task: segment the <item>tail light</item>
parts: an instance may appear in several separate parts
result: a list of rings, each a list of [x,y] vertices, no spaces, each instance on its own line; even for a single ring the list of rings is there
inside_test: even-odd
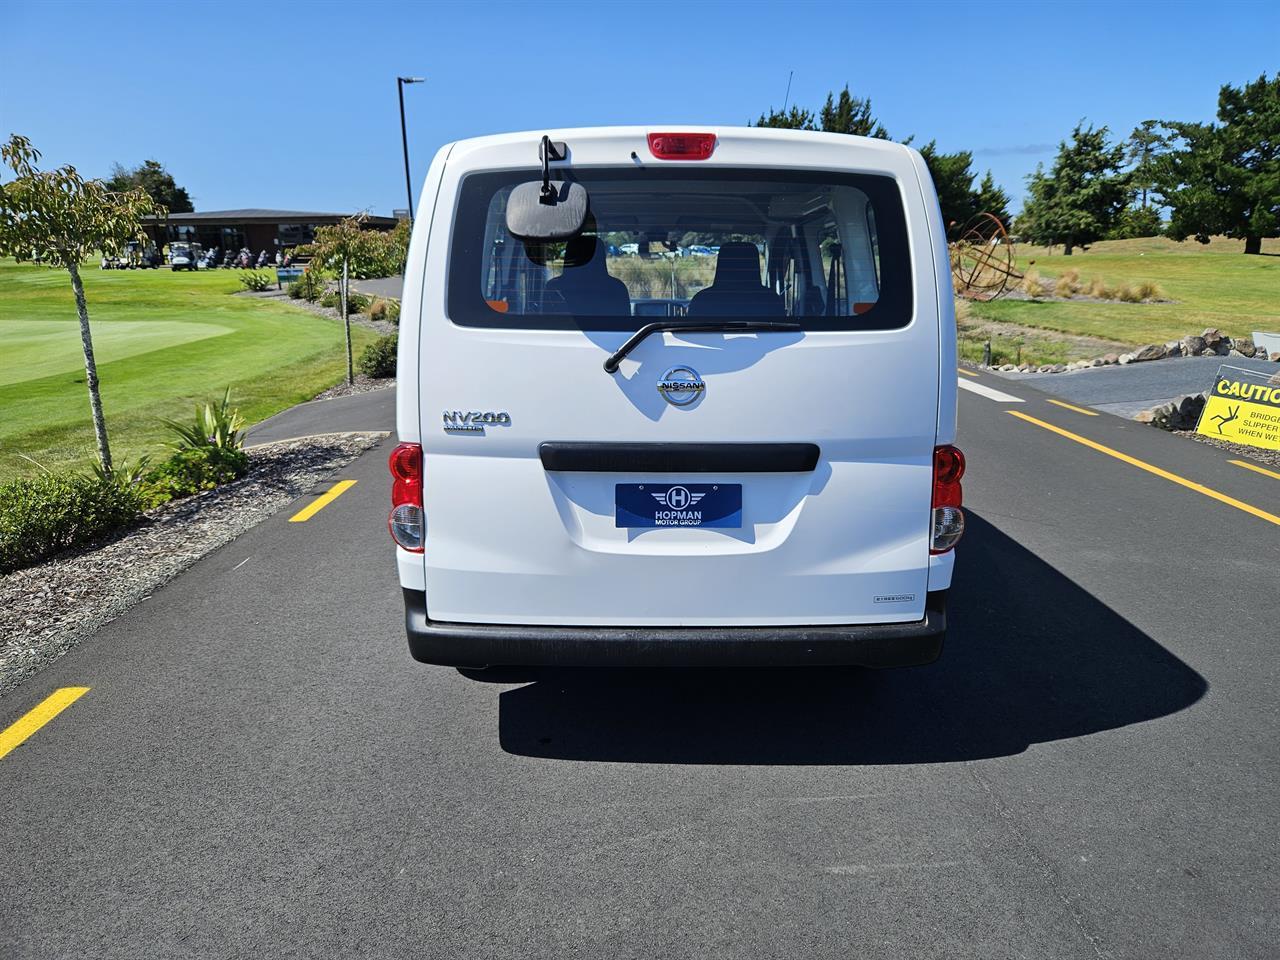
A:
[[[393,478],[392,493],[392,507],[388,522],[391,536],[400,547],[413,552],[422,552],[424,547],[425,527],[425,516],[423,506],[423,461],[421,445],[401,442],[392,452],[389,458],[389,467]]]
[[[937,446],[934,452],[933,473],[931,554],[942,554],[953,548],[960,539],[964,530],[964,521],[961,480],[965,471],[965,458],[959,449],[951,445]]]
[[[715,134],[709,133],[649,133],[647,138],[650,151],[656,159],[673,160],[702,160],[709,159],[714,151],[716,139]]]

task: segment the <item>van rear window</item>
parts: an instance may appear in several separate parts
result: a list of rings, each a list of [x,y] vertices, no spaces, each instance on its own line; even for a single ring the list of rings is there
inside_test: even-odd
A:
[[[632,330],[659,318],[787,318],[810,330],[886,329],[906,326],[912,315],[911,267],[903,208],[897,184],[889,177],[818,172],[639,167],[552,172],[584,184],[590,195],[589,217],[581,235],[561,243],[527,243],[509,236],[505,228],[505,204],[514,186],[538,178],[535,172],[476,173],[462,180],[449,268],[448,313],[460,325],[512,328]]]

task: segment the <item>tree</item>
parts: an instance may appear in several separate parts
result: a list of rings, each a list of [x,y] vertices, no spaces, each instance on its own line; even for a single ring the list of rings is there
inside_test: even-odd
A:
[[[107,182],[108,189],[120,193],[139,188],[146,192],[154,202],[165,207],[172,213],[192,212],[194,208],[186,189],[177,186],[171,174],[156,160],[151,159],[134,168],[128,170],[118,163],[114,164],[111,178]]]
[[[889,139],[889,135],[883,126],[872,116],[870,99],[852,96],[847,85],[836,99],[830,92],[819,114],[821,129],[825,132],[830,132],[864,136],[880,139]]]
[[[1260,254],[1262,237],[1280,235],[1280,74],[1269,81],[1265,74],[1238,89],[1226,84],[1220,88],[1216,124],[1164,122],[1176,146],[1155,162],[1155,189],[1172,212],[1167,234],[1181,240],[1192,235],[1205,244],[1213,233],[1245,240],[1245,254]]]
[[[1168,148],[1169,141],[1167,136],[1159,131],[1159,121],[1147,120],[1139,124],[1131,133],[1125,148],[1125,159],[1131,166],[1130,170],[1131,186],[1140,193],[1140,205],[1144,210],[1148,205],[1148,193],[1155,183],[1156,158]]]
[[[873,137],[880,139],[890,139],[887,130],[872,116],[870,99],[852,96],[847,85],[838,96],[829,92],[824,105],[817,113],[793,105],[787,112],[770,109],[769,114],[763,114],[754,125],[758,127],[811,130]]]
[[[1008,211],[1009,197],[995,182],[992,174],[989,169],[984,176],[975,195],[974,205],[977,211],[992,214],[1008,229],[1011,219]]]
[[[86,300],[78,267],[93,250],[100,250],[106,255],[118,255],[130,241],[146,242],[146,235],[140,220],[147,216],[165,217],[166,210],[140,189],[114,193],[100,180],[84,180],[70,164],[52,171],[40,171],[35,165],[41,156],[27,138],[14,134],[0,149],[0,159],[13,170],[16,179],[0,185],[0,254],[20,261],[42,262],[68,270],[77,307],[85,363],[87,384],[100,464],[105,472],[113,469],[101,398]]]
[[[1128,203],[1131,193],[1127,174],[1121,172],[1124,150],[1122,145],[1109,145],[1107,139],[1108,127],[1085,128],[1082,122],[1074,128],[1070,142],[1061,142],[1052,170],[1046,175],[1041,164],[1028,179],[1028,198],[1018,222],[1020,232],[1034,243],[1045,245],[1064,244],[1064,255],[1071,255],[1075,246],[1085,246],[1107,235]]]
[[[350,318],[348,312],[348,282],[350,276],[386,275],[369,272],[378,270],[387,256],[388,235],[363,229],[368,216],[362,213],[344,219],[336,224],[316,228],[313,243],[298,248],[297,253],[311,256],[311,263],[307,270],[331,271],[338,274],[340,311],[344,322],[348,385],[354,383],[354,372]]]
[[[940,153],[936,148],[936,141],[930,141],[919,149],[934,182],[938,195],[945,227],[950,232],[953,227],[962,227],[978,211],[972,186],[975,175],[971,169],[972,153],[967,151],[952,153]]]
[[[759,119],[754,125],[758,127],[765,127],[789,129],[815,130],[814,117],[811,111],[792,106],[789,111],[785,112],[771,109],[768,114],[762,114]]]

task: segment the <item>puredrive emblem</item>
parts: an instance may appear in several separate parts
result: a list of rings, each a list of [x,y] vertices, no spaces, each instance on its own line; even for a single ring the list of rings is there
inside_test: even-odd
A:
[[[705,384],[697,371],[690,367],[681,365],[670,368],[657,383],[657,389],[669,403],[681,407],[691,405],[705,391]]]

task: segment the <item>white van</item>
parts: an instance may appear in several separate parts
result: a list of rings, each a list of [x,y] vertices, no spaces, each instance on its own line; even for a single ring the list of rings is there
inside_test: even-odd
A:
[[[756,128],[574,128],[477,138],[442,147],[429,169],[410,246],[401,313],[392,517],[411,653],[420,662],[477,668],[502,665],[715,664],[913,665],[933,661],[941,651],[955,546],[963,530],[960,481],[965,462],[955,447],[956,343],[947,247],[934,187],[919,153],[900,144],[843,135]],[[710,255],[680,257],[679,248],[697,246]]]

